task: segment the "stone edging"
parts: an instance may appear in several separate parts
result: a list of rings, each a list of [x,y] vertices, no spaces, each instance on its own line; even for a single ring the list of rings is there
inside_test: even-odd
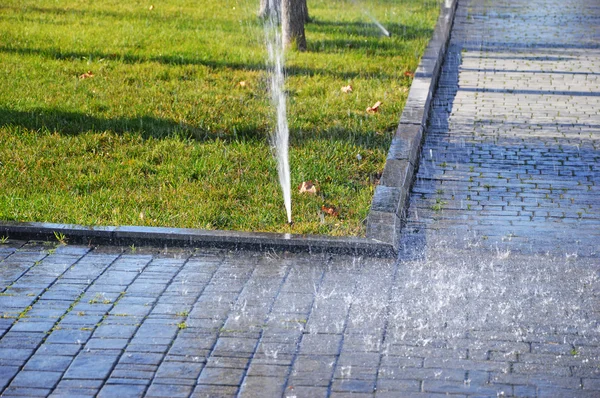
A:
[[[375,191],[367,221],[366,237],[387,243],[397,252],[400,241],[400,233],[413,182],[415,177],[422,145],[423,137],[435,88],[441,72],[441,67],[445,57],[458,0],[445,0],[442,7],[433,35],[416,71],[397,131],[392,141],[380,182]]]
[[[328,253],[390,257],[397,254],[389,244],[366,238],[266,233],[157,227],[121,226],[107,226],[87,227],[79,225],[27,222],[23,223],[0,221],[0,237],[4,236],[13,239],[52,241],[56,242],[58,233],[64,235],[69,243],[92,245],[104,244],[126,246],[189,247],[218,248],[234,250],[271,250],[295,252]]]

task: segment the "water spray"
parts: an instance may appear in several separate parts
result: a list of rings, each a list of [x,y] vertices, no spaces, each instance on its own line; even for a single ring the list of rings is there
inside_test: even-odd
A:
[[[270,87],[272,103],[276,110],[277,122],[275,130],[271,136],[271,140],[272,144],[275,148],[275,155],[277,162],[277,167],[279,180],[283,195],[288,224],[292,224],[291,211],[291,183],[289,161],[289,129],[287,120],[286,99],[286,95],[284,89],[284,48],[282,40],[282,33],[278,26],[278,17],[274,3],[270,0],[268,18],[266,18],[264,27],[268,57],[268,64],[270,72]]]
[[[387,37],[391,37],[391,34],[377,19],[368,11],[363,6],[359,5],[357,0],[353,0],[353,3],[358,6],[363,13],[379,28],[383,35]]]
[[[368,12],[363,8],[362,10],[371,20],[381,31],[383,35],[387,37],[391,37],[391,33],[374,17]]]

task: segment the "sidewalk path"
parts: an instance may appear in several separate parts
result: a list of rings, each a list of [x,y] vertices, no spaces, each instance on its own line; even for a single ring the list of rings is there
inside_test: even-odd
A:
[[[513,242],[512,246],[539,252],[558,249],[567,253],[600,254],[600,3],[594,0],[568,0],[486,1],[462,0],[459,5],[448,53],[437,91],[409,212],[409,230],[437,235],[443,231],[448,239],[485,241],[493,248],[497,242]]]
[[[439,396],[600,397],[600,168],[600,6],[595,0],[461,1],[413,195],[399,261],[358,257],[166,249],[68,246],[11,240],[0,245],[0,391],[3,396],[106,397],[345,397],[434,397]]]

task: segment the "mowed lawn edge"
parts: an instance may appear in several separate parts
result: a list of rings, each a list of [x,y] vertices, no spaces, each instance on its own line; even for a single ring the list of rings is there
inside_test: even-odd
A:
[[[151,8],[144,2],[105,1],[100,4],[74,0],[64,2],[40,1],[9,1],[0,7],[0,35],[8,39],[0,44],[0,210],[1,220],[70,223],[89,225],[135,225],[362,236],[373,193],[412,80],[412,74],[431,35],[440,5],[432,1],[382,1],[375,4],[347,1],[309,1],[309,12],[314,21],[306,25],[308,52],[288,52],[286,70],[291,149],[293,226],[288,226],[269,140],[274,123],[269,97],[262,23],[256,16],[258,5],[247,1],[164,1]],[[393,35],[385,38],[362,10],[368,9]],[[316,195],[298,193],[298,186],[304,181],[312,181],[318,189]],[[377,101],[383,102],[376,114],[365,111]],[[342,92],[341,87],[352,85],[352,92]]]

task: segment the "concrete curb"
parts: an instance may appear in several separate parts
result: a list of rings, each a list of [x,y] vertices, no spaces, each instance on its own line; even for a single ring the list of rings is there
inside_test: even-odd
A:
[[[5,236],[11,239],[57,241],[56,233],[64,235],[69,243],[92,245],[104,244],[125,246],[190,247],[218,248],[234,250],[271,250],[295,252],[327,253],[374,256],[379,257],[394,257],[396,253],[392,246],[384,242],[366,238],[266,233],[155,227],[123,226],[116,227],[110,226],[85,227],[80,225],[27,222],[23,223],[0,221],[0,236]]]
[[[380,182],[375,191],[367,221],[367,238],[387,243],[397,252],[399,248],[400,238],[400,233],[410,193],[418,165],[424,133],[434,92],[441,73],[441,68],[445,57],[458,0],[446,0],[443,4],[433,35],[415,73],[414,79],[401,117],[397,131],[392,141]]]

